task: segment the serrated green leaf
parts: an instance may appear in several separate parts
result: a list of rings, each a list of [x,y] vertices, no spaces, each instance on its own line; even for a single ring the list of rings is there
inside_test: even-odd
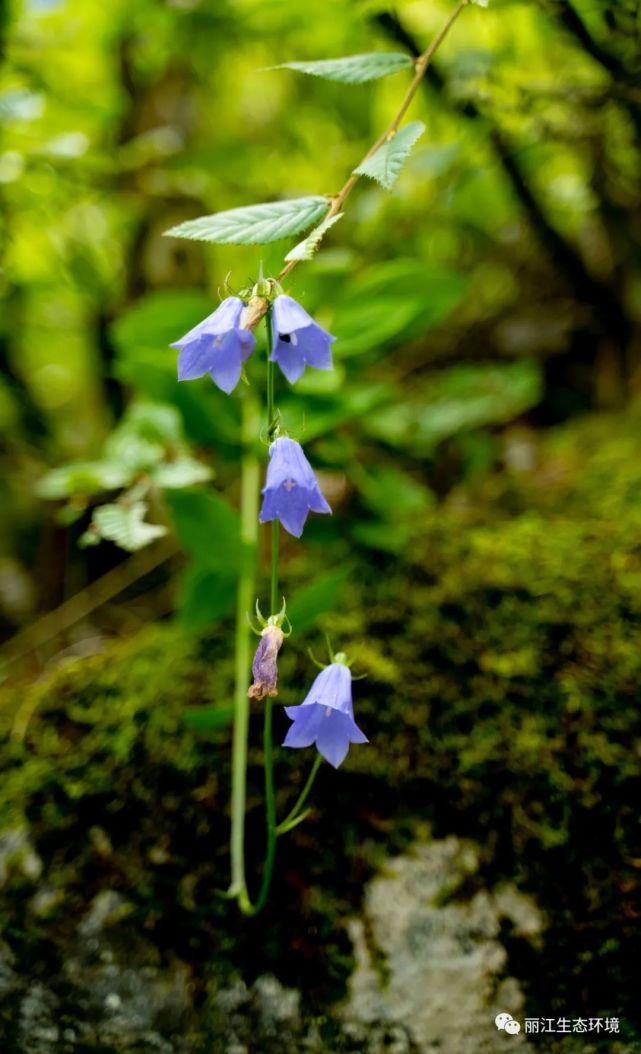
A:
[[[295,246],[285,257],[286,262],[311,260],[318,248],[326,232],[342,217],[343,212],[322,221],[306,238]]]
[[[145,523],[144,518],[147,511],[147,502],[139,501],[128,505],[115,503],[102,506],[94,511],[92,525],[95,531],[100,537],[113,542],[127,551],[137,551],[167,533],[167,527]]]
[[[125,486],[130,482],[132,473],[130,467],[109,461],[73,463],[50,471],[37,483],[37,493],[39,497],[56,500],[78,494],[88,496],[104,490],[110,490]]]
[[[156,466],[151,473],[154,482],[159,488],[176,489],[192,486],[212,478],[213,472],[209,467],[192,458],[184,457]]]
[[[403,53],[387,52],[373,52],[333,59],[309,62],[301,61],[290,62],[271,67],[268,69],[290,69],[310,75],[349,84],[362,84],[412,67],[414,63],[411,57]]]
[[[228,210],[188,221],[166,231],[164,235],[221,244],[240,244],[245,245],[264,244],[298,234],[319,221],[329,206],[329,199],[321,196],[308,196],[300,198],[259,204]]]
[[[414,144],[425,130],[425,124],[421,121],[413,121],[408,124],[398,131],[393,138],[382,145],[373,155],[363,162],[354,170],[354,174],[367,176],[375,180],[387,189],[391,189],[397,178]]]

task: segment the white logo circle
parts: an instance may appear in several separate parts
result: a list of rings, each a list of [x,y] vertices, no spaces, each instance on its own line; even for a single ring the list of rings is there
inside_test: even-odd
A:
[[[513,1019],[509,1019],[505,1024],[504,1029],[507,1033],[512,1034],[519,1034],[521,1027],[519,1022]]]
[[[495,1024],[498,1030],[504,1030],[508,1022],[512,1020],[512,1016],[508,1013],[503,1012],[498,1014],[495,1018]]]

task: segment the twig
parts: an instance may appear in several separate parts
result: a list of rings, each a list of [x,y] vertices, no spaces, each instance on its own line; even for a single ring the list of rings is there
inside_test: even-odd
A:
[[[418,58],[415,63],[415,75],[405,94],[398,111],[388,128],[380,135],[361,160],[360,166],[375,153],[383,144],[394,136],[417,91],[433,57],[462,11],[468,4],[470,0],[458,0],[458,4],[441,30],[428,47]],[[352,173],[340,191],[333,199],[325,217],[325,221],[332,218],[342,211],[345,201],[360,178],[358,174]],[[281,271],[277,277],[279,281],[291,272],[299,261],[291,260]]]

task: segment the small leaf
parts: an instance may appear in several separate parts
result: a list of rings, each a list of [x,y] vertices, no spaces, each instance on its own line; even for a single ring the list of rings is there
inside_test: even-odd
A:
[[[224,211],[185,222],[166,231],[164,235],[221,244],[240,244],[245,245],[264,244],[300,233],[321,219],[329,204],[329,199],[321,196],[308,196],[300,198],[253,205]]]
[[[37,484],[37,493],[39,497],[47,499],[59,499],[79,494],[88,496],[104,490],[111,490],[125,486],[132,480],[130,467],[105,460],[93,462],[80,462],[54,469],[45,475]]]
[[[180,542],[200,568],[215,572],[224,577],[233,577],[239,568],[242,549],[240,538],[240,526],[238,513],[218,494],[184,490],[170,490],[166,496]]]
[[[167,527],[145,523],[144,518],[147,511],[147,504],[141,500],[130,505],[114,503],[102,506],[94,511],[92,525],[99,536],[113,542],[127,551],[137,551],[167,533]]]
[[[327,218],[320,224],[302,241],[295,246],[285,257],[285,262],[299,261],[303,261],[312,259],[320,244],[326,232],[342,217],[343,213],[338,214]]]
[[[375,180],[387,189],[391,189],[399,175],[405,161],[415,143],[425,130],[425,124],[421,121],[413,121],[408,124],[398,131],[393,138],[385,143],[370,157],[359,165],[353,172],[358,175],[365,175]]]
[[[236,594],[236,577],[218,572],[196,562],[185,569],[180,586],[178,608],[178,624],[185,630],[191,632],[199,632],[210,627],[233,610]]]
[[[183,716],[183,720],[186,727],[195,731],[212,731],[221,729],[232,723],[235,710],[234,704],[217,704],[190,708]]]
[[[353,530],[353,536],[360,544],[372,549],[395,554],[401,553],[409,544],[412,538],[420,528],[410,523],[397,523],[392,530],[389,523],[375,522],[370,522],[357,523]]]
[[[410,259],[398,258],[381,263],[376,263],[344,283],[336,298],[335,313],[328,328],[336,335],[337,358],[371,353],[374,348],[384,353],[385,346],[398,346],[423,334],[446,319],[450,313],[460,302],[470,287],[470,276],[444,267]],[[427,288],[430,296],[424,295]]]
[[[323,78],[348,84],[362,84],[414,66],[412,58],[406,54],[391,52],[372,52],[334,59],[308,62],[302,61],[290,62],[267,68],[272,70],[288,69]]]
[[[322,575],[309,585],[298,591],[288,608],[287,613],[296,632],[304,632],[313,627],[319,617],[335,607],[352,571],[351,566],[345,565],[339,569]]]
[[[366,432],[392,446],[407,447],[419,456],[432,450],[443,440],[467,431],[508,422],[538,404],[541,397],[541,368],[537,362],[525,361],[502,364],[490,363],[455,366],[441,372],[417,392],[412,399],[401,404],[385,406],[363,423]]]
[[[154,482],[159,488],[175,489],[192,486],[212,478],[213,472],[209,467],[192,458],[182,457],[170,462],[163,463],[155,467],[151,474]]]
[[[416,480],[407,473],[397,468],[372,466],[367,472],[358,469],[354,474],[356,484],[368,508],[385,520],[392,520],[396,522],[401,518],[419,516],[434,504],[433,496],[426,486]]]

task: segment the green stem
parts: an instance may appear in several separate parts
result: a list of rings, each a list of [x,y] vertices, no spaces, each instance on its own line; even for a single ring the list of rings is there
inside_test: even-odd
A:
[[[274,865],[276,848],[276,811],[273,772],[273,737],[272,730],[273,700],[268,695],[265,700],[264,725],[264,760],[267,839],[266,854],[260,891],[253,910],[254,914],[259,912],[266,903],[271,883]],[[279,606],[279,522],[275,518],[272,522],[271,539],[271,565],[270,614],[277,613]],[[267,404],[268,434],[271,438],[274,421],[274,365],[269,359],[272,349],[272,335],[270,313],[266,318],[268,363],[267,364]]]
[[[267,426],[268,438],[272,440],[275,421],[274,388],[275,364],[268,359],[267,368]],[[270,315],[268,314],[266,319],[269,334],[268,343],[268,355],[271,355],[271,344]]]
[[[243,393],[242,404],[241,437],[243,448],[241,471],[241,566],[237,594],[235,645],[235,709],[232,754],[231,833],[231,882],[228,895],[238,897],[242,910],[246,911],[249,906],[246,886],[244,852],[244,828],[246,801],[247,749],[250,707],[247,694],[248,676],[251,660],[251,641],[247,613],[252,607],[255,595],[256,560],[258,536],[259,463],[253,448],[260,425],[259,403],[250,389]]]
[[[299,796],[294,805],[283,821],[277,826],[276,830],[277,834],[282,834],[291,828],[292,825],[298,821],[299,815],[312,787],[322,762],[322,757],[318,752],[309,775],[305,784]]]
[[[256,902],[252,906],[247,899],[240,905],[245,913],[254,915],[261,911],[267,901],[273,873],[276,849],[277,831],[276,808],[273,775],[273,736],[272,731],[273,699],[268,695],[265,699],[264,724],[264,758],[266,821],[266,852],[261,885]],[[278,521],[274,520],[272,526],[272,565],[271,588],[271,612],[277,611],[278,585],[278,546],[279,542]]]
[[[275,518],[272,522],[271,541],[271,579],[270,596],[271,614],[277,613],[280,607],[279,588],[278,578],[279,574],[279,521]]]
[[[276,845],[276,816],[273,771],[272,713],[273,709],[272,698],[268,696],[265,700],[264,731],[264,755],[267,843],[265,860],[260,890],[253,911],[255,915],[264,907],[267,900],[271,883],[275,859]]]

